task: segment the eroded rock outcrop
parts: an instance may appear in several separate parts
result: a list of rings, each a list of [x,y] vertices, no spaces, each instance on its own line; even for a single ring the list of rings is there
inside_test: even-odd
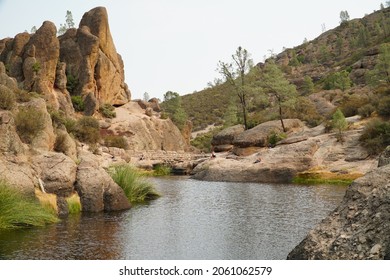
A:
[[[112,179],[103,168],[99,166],[98,159],[93,154],[81,151],[80,157],[81,161],[77,169],[77,180],[75,186],[81,200],[82,211],[89,212],[99,212],[104,210],[109,211],[129,209],[131,206],[123,191]]]
[[[112,39],[108,22],[108,17],[106,9],[102,7],[98,7],[84,14],[78,29],[70,29],[64,35],[60,37],[61,47],[61,51],[60,60],[66,63],[66,72],[68,76],[72,81],[72,95],[80,95],[85,99],[87,108],[86,113],[91,116],[99,107],[99,104],[109,103],[115,105],[122,105],[129,101],[131,97],[130,92],[124,81],[124,67],[123,62],[119,54],[117,54],[115,46]]]
[[[339,206],[325,219],[314,229],[310,232],[302,242],[289,253],[288,259],[390,259],[390,190],[390,164],[367,173],[364,177],[358,179],[348,187],[345,197]]]
[[[274,120],[276,121],[271,121],[263,123],[236,136],[233,142],[234,145],[240,148],[253,147],[263,147],[267,146],[269,134],[273,132],[277,133],[281,133],[282,129],[280,121]],[[285,119],[284,124],[287,130],[289,131],[303,129],[304,125],[300,120],[296,119]]]

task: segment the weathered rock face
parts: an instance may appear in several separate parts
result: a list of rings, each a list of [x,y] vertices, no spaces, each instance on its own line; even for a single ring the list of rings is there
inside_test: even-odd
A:
[[[226,145],[232,145],[237,136],[244,132],[244,126],[242,125],[237,125],[225,129],[220,132],[214,136],[211,143],[213,146]]]
[[[105,210],[109,211],[129,209],[130,205],[123,191],[112,179],[106,172],[104,169],[99,166],[97,158],[92,154],[85,152],[81,152],[81,161],[78,167],[77,174],[77,180],[75,186],[80,198],[83,212],[99,212]]]
[[[72,80],[73,86],[71,94],[76,95],[80,95],[89,99],[88,114],[92,113],[98,108],[99,104],[109,103],[115,105],[122,105],[129,101],[131,97],[127,86],[124,82],[124,67],[122,59],[117,53],[111,35],[108,23],[108,17],[106,9],[102,7],[98,7],[84,14],[78,29],[70,29],[64,35],[60,37],[61,47],[61,52],[60,59],[66,63],[66,73]]]
[[[140,151],[151,150],[180,151],[185,151],[188,147],[179,129],[174,125],[170,119],[163,120],[153,116],[149,116],[145,115],[145,110],[142,109],[137,102],[130,102],[122,106],[115,109],[116,114],[116,118],[112,119],[106,131],[107,134],[118,135],[124,136],[127,140],[130,150]]]
[[[45,190],[49,193],[53,193],[59,196],[66,197],[71,195],[74,190],[74,185],[76,178],[76,173],[77,167],[74,161],[68,157],[63,154],[59,153],[48,152],[37,156],[33,157],[33,164],[40,179],[43,181]]]
[[[248,182],[277,183],[289,183],[297,173],[312,167],[314,163],[313,156],[318,148],[317,142],[312,140],[301,142],[283,146],[279,146],[273,149],[259,149],[257,154],[241,159],[237,157],[224,158],[217,155],[217,157],[206,161],[196,166],[193,171],[194,175],[194,179],[213,181]],[[262,160],[257,163],[258,158]]]
[[[18,157],[8,158],[0,156],[0,172],[1,176],[0,179],[7,181],[10,185],[29,195],[34,196],[34,186],[38,184],[35,172],[31,168],[30,164],[29,164],[24,160]]]
[[[383,167],[381,166],[389,165],[390,163],[390,146],[389,146],[384,150],[386,151],[383,151],[379,158],[378,163],[378,167]]]
[[[390,164],[367,173],[364,177],[358,179],[348,187],[346,194],[341,204],[325,219],[314,229],[310,231],[306,238],[288,254],[288,259],[390,259],[390,228],[389,224],[390,218]]]
[[[282,132],[282,129],[280,121],[272,121],[263,123],[251,129],[247,130],[235,137],[233,144],[238,147],[243,148],[256,146],[257,147],[265,147],[268,142],[268,136],[273,132],[278,133]],[[291,130],[295,129],[296,130],[303,129],[304,125],[300,120],[296,119],[285,119],[284,124],[287,130]]]
[[[12,114],[8,111],[0,111],[0,154],[8,154],[17,155],[23,153],[25,149],[16,131],[15,126],[14,120]]]

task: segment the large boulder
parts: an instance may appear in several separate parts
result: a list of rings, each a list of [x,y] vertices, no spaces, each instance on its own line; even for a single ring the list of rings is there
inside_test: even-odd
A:
[[[59,196],[65,197],[69,196],[73,193],[74,189],[74,185],[76,178],[76,174],[77,166],[75,162],[71,159],[63,154],[51,152],[47,152],[33,157],[32,161],[37,173],[39,178],[43,181],[45,191],[49,193],[53,193]]]
[[[210,181],[248,182],[271,183],[291,183],[293,178],[300,172],[312,168],[314,164],[313,156],[318,148],[318,144],[314,139],[288,145],[277,146],[273,149],[262,148],[255,154],[244,158],[238,157],[230,157],[224,158],[218,156],[197,165],[193,171],[194,179]]]
[[[37,177],[35,173],[31,168],[30,164],[24,159],[19,157],[4,157],[0,156],[0,180],[4,180],[17,189],[28,195],[33,196],[34,192],[35,186],[38,186],[38,181]]]
[[[244,126],[242,125],[234,125],[236,126],[229,127],[221,131],[214,136],[211,143],[213,146],[228,145],[232,145],[234,141],[240,134],[244,132]]]
[[[271,121],[263,123],[251,129],[247,130],[235,137],[233,144],[239,148],[254,147],[263,147],[267,146],[268,142],[268,137],[272,132],[279,133],[283,132],[281,122],[277,120],[274,121]],[[304,124],[300,120],[296,119],[285,119],[284,122],[287,131],[303,130]]]
[[[348,188],[345,197],[339,206],[314,229],[310,231],[303,241],[289,253],[288,259],[390,259],[390,176],[390,164],[367,173],[364,177],[355,180]]]
[[[109,211],[129,209],[131,206],[123,191],[112,179],[103,168],[101,168],[97,159],[93,154],[83,151],[79,153],[81,161],[77,169],[77,180],[75,186],[80,198],[83,212],[99,212],[104,210]]]

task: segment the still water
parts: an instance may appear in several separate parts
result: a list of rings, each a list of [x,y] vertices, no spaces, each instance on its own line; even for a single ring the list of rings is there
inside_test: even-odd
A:
[[[305,186],[244,183],[204,182],[180,178],[153,179],[162,197],[147,205],[137,206],[128,211],[116,213],[87,214],[70,217],[58,224],[47,227],[13,231],[0,231],[0,259],[217,259],[285,259],[287,255],[305,236],[307,232],[327,215],[341,201],[346,187],[326,186]]]

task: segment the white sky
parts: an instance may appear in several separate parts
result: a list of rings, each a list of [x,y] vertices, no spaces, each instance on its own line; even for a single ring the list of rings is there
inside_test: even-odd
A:
[[[310,40],[321,34],[323,23],[328,30],[338,26],[340,19],[340,11],[347,10],[351,18],[360,18],[378,9],[384,0],[328,0],[324,1],[304,0],[281,0],[275,1],[245,0],[83,0],[50,1],[38,0],[31,1],[12,0],[0,0],[0,38],[11,37],[26,30],[30,31],[32,26],[40,27],[43,21],[49,20],[55,23],[58,29],[60,23],[65,23],[65,16],[67,9],[72,12],[76,26],[85,12],[97,6],[104,6],[108,9],[110,28],[117,50],[122,56],[125,66],[126,81],[132,93],[132,98],[142,98],[144,92],[148,92],[150,97],[161,98],[167,90],[175,91],[182,95],[201,90],[206,87],[208,82],[220,77],[216,70],[218,60],[230,61],[230,56],[240,45],[250,52],[255,63],[260,62],[272,49],[275,54],[281,52],[283,47],[293,47],[302,43],[305,37]]]

